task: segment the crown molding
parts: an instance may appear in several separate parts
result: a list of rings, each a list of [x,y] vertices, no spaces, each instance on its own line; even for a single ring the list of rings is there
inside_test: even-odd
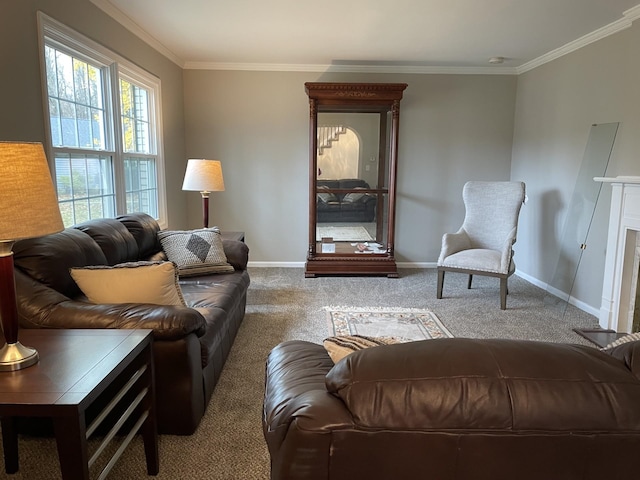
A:
[[[107,0],[89,0],[95,5],[106,13],[123,26],[150,46],[180,67],[184,69],[184,61],[181,59],[154,37],[136,23],[129,17]]]
[[[607,37],[632,26],[633,21],[640,18],[640,4],[622,13],[624,17],[611,23],[547,53],[515,68],[518,75],[519,75],[570,53],[597,41]]]
[[[303,64],[249,63],[213,62],[197,62],[189,61],[185,62],[116,7],[108,0],[89,0],[94,4],[157,51],[182,68],[189,70],[221,70],[287,72],[308,72],[321,73],[325,72],[346,73],[439,74],[478,75],[519,75],[545,64],[595,42],[632,26],[633,21],[640,18],[640,4],[625,11],[622,18],[517,67],[494,66],[480,67],[430,66],[397,65]]]
[[[471,75],[475,74],[488,75],[517,75],[516,67],[453,67],[431,66],[385,65],[326,64],[288,64],[242,63],[200,62],[186,62],[183,67],[188,70],[224,70],[247,71],[293,72],[336,73],[372,73],[415,74],[464,74]]]

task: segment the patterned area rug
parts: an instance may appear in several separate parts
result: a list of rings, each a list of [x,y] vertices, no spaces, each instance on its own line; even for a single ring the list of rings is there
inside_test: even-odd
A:
[[[327,227],[316,227],[316,237],[318,241],[324,237],[332,237],[334,241],[352,241],[356,242],[363,241],[372,241],[373,239],[367,230],[361,226],[350,227],[336,226],[331,226]]]
[[[330,325],[330,335],[359,335],[379,337],[388,336],[397,338],[406,341],[454,337],[431,310],[423,309],[415,309],[363,307],[356,308],[351,307],[328,306],[324,308],[327,312]]]

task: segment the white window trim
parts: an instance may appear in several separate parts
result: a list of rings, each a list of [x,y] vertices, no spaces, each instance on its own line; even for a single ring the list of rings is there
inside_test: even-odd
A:
[[[152,105],[150,122],[154,129],[152,140],[157,163],[158,216],[157,220],[161,228],[168,228],[167,211],[165,165],[162,136],[164,132],[161,111],[161,83],[160,79],[112,51],[43,13],[38,10],[37,15],[42,98],[46,124],[45,133],[46,144],[45,148],[51,169],[55,179],[54,150],[52,144],[46,72],[45,57],[45,37],[65,50],[73,49],[74,55],[81,54],[93,63],[98,63],[103,67],[108,67],[110,80],[121,76],[147,88],[152,98]],[[126,155],[121,144],[121,134],[115,135],[114,128],[122,132],[119,99],[119,82],[109,81],[107,100],[111,106],[108,113],[106,134],[113,149],[105,150],[95,150],[95,152],[113,155],[114,159],[116,198],[116,211],[119,216],[124,213],[124,183],[122,169],[122,157]],[[65,149],[75,153],[76,149]]]

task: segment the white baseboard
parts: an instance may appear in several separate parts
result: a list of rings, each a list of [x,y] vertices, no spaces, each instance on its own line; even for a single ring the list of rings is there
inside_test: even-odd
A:
[[[552,287],[536,278],[530,276],[517,270],[514,274],[555,296],[562,299],[567,297],[566,293]],[[572,296],[569,296],[568,303],[598,318],[600,314],[600,307],[594,307]]]
[[[423,268],[427,269],[432,268],[436,268],[438,263],[434,262],[397,262],[398,269],[399,268]]]
[[[306,262],[260,262],[248,261],[248,267],[263,268],[304,268]]]
[[[546,283],[541,281],[536,278],[530,276],[519,271],[515,271],[515,275],[544,290],[546,290],[548,286]]]

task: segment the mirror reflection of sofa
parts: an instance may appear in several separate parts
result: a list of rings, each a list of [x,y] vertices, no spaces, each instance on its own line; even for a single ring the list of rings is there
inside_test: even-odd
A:
[[[375,221],[376,198],[373,194],[356,191],[347,193],[332,193],[327,190],[334,189],[341,189],[362,190],[370,188],[369,184],[363,180],[359,179],[342,179],[338,180],[317,180],[317,222],[371,222]]]

